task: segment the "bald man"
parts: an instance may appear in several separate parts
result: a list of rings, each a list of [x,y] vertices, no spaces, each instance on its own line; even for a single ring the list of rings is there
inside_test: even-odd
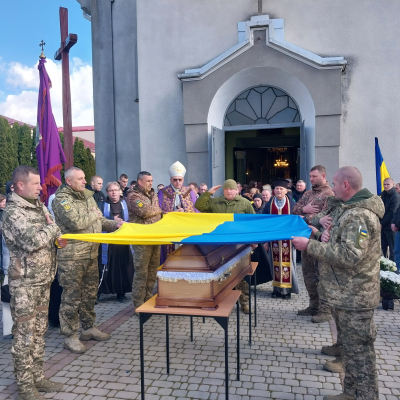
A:
[[[383,256],[388,258],[392,261],[394,261],[394,252],[395,232],[391,228],[391,224],[394,216],[400,203],[400,196],[397,192],[395,188],[395,183],[393,179],[389,177],[385,179],[383,183],[384,189],[381,195],[381,197],[385,207],[385,213],[383,217],[380,222],[382,230],[381,231],[381,240],[382,250]]]
[[[305,250],[318,260],[321,274],[321,289],[333,311],[338,331],[338,342],[330,347],[338,356],[336,363],[342,363],[345,372],[344,393],[338,396],[326,395],[323,400],[332,400],[379,399],[378,382],[374,344],[377,332],[373,317],[374,309],[378,306],[380,297],[380,258],[381,254],[380,231],[380,220],[384,214],[384,206],[381,199],[362,187],[362,174],[354,167],[343,167],[337,171],[333,178],[333,192],[339,201],[335,209],[330,214],[332,221],[319,240],[311,240],[301,237],[296,237],[292,241],[297,250]]]

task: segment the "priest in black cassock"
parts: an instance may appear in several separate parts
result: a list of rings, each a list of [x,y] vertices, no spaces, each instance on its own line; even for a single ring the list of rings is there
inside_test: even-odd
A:
[[[131,246],[127,245],[106,244],[102,244],[102,260],[100,270],[100,279],[98,297],[102,294],[117,294],[117,300],[122,302],[126,299],[125,294],[132,291],[132,283],[134,271],[132,251]],[[101,210],[104,216],[109,219],[128,221],[129,219],[128,210],[126,202],[120,195],[120,185],[116,182],[109,182],[106,187],[107,198],[101,205]]]

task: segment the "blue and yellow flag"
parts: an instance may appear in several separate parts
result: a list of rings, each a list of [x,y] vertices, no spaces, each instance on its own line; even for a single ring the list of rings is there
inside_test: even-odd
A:
[[[301,217],[296,215],[267,215],[245,214],[232,214],[184,213],[177,212],[166,214],[160,221],[153,224],[144,225],[131,223],[122,225],[120,229],[111,233],[85,234],[66,234],[61,237],[90,242],[114,244],[152,245],[179,243],[184,244],[211,245],[263,243],[275,240],[289,240],[294,236],[310,237],[311,230]]]
[[[380,150],[378,140],[375,136],[375,156],[376,172],[377,194],[381,195],[382,191],[384,190],[383,183],[385,179],[390,177],[390,175],[388,171]]]

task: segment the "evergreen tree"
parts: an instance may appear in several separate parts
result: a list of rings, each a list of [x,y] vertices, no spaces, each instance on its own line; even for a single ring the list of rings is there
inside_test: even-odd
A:
[[[19,165],[31,165],[31,156],[32,158],[31,151],[32,143],[31,128],[26,125],[23,125],[20,129],[19,145],[18,150],[18,157]]]
[[[14,123],[13,127],[10,130],[10,142],[9,146],[10,156],[10,160],[12,164],[12,168],[14,169],[19,165],[18,154],[18,149],[19,139],[21,131],[20,127],[18,123]]]
[[[36,152],[36,128],[34,128],[31,142],[31,166],[35,168],[38,168]]]
[[[87,182],[90,182],[91,178],[96,174],[95,161],[90,149],[88,148],[86,148],[87,166],[87,170],[85,173],[86,178]]]
[[[11,134],[11,129],[8,122],[5,118],[0,118],[0,192],[5,194],[5,185],[11,178],[12,173],[14,164],[11,158],[11,153],[9,147],[12,141]]]
[[[76,138],[74,142],[73,152],[74,156],[74,166],[80,168],[85,173],[85,177],[86,181],[90,181],[91,177],[95,175],[95,163],[93,155],[91,153],[90,149],[85,149],[83,141],[77,138]]]

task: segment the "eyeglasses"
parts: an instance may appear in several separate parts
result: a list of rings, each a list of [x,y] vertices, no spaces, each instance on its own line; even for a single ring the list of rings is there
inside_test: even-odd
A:
[[[180,182],[184,180],[182,179],[178,179],[180,178],[176,179],[173,178],[172,180],[175,182]]]

